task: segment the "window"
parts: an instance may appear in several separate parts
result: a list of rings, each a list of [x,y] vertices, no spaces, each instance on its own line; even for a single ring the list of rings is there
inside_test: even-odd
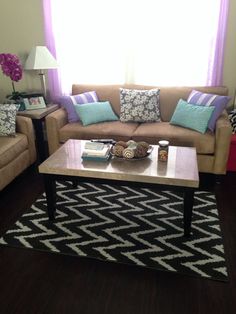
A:
[[[88,0],[84,1],[74,0],[45,0],[44,5],[47,45],[53,49],[60,66],[61,87],[63,93],[69,93],[72,83],[106,83],[111,84],[130,83],[163,86],[217,85],[221,83],[225,26],[227,16],[228,0],[147,0],[143,1],[125,0],[116,1],[110,0]]]

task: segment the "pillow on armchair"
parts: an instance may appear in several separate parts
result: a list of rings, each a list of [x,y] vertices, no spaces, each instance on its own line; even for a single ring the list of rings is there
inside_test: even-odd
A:
[[[11,104],[1,104],[0,107],[0,136],[15,136],[16,130],[16,115],[19,108],[19,105]]]

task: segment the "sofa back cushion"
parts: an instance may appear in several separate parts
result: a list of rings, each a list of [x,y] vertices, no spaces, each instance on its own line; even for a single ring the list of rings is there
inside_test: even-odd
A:
[[[225,86],[210,87],[198,87],[194,86],[188,87],[162,87],[143,85],[128,84],[124,85],[80,85],[74,84],[72,87],[72,93],[73,95],[82,93],[87,92],[92,90],[96,91],[98,97],[100,101],[108,101],[112,104],[113,109],[118,116],[120,116],[120,97],[119,88],[136,89],[160,89],[160,108],[161,120],[165,122],[170,121],[175,109],[178,102],[180,98],[186,100],[193,89],[201,91],[205,93],[210,93],[220,95],[228,95],[228,90]]]

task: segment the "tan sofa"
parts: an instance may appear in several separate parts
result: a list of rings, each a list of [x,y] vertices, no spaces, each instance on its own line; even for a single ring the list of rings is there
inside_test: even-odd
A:
[[[25,169],[36,161],[36,153],[33,127],[31,119],[26,117],[16,116],[16,132],[17,132],[15,137],[0,137],[0,191],[12,181],[16,177],[25,170]]]
[[[72,123],[68,123],[66,111],[62,108],[50,114],[46,118],[46,125],[49,149],[51,155],[63,143],[69,139],[113,138],[115,140],[127,140],[132,139],[136,141],[144,140],[152,144],[157,144],[159,140],[164,139],[169,140],[171,145],[196,147],[198,160],[199,171],[208,173],[219,174],[225,174],[228,156],[231,133],[232,133],[226,110],[217,121],[216,129],[214,134],[208,131],[204,134],[188,129],[177,126],[171,125],[169,123],[178,101],[181,98],[186,100],[192,89],[196,89],[205,92],[221,95],[227,95],[228,91],[226,87],[160,87],[160,110],[162,122],[146,123],[125,123],[118,121],[100,123],[84,126],[80,122]],[[142,89],[146,89],[157,88],[152,86],[128,85],[73,85],[72,92],[73,95],[89,91],[95,90],[100,101],[109,100],[116,114],[120,115],[120,106],[119,87]]]

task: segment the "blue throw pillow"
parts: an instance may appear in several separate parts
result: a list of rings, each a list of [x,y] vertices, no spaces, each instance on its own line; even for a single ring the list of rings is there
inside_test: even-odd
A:
[[[170,124],[176,125],[192,129],[199,132],[204,134],[206,132],[208,125],[208,123],[211,117],[214,110],[213,106],[207,107],[209,106],[194,105],[187,102],[181,99],[180,99],[177,105],[174,113],[171,119]]]
[[[109,101],[105,101],[107,102],[97,102],[78,105],[75,105],[75,108],[78,115],[84,126],[85,126],[96,123],[110,121],[114,121],[118,120],[118,118],[113,111]]]

